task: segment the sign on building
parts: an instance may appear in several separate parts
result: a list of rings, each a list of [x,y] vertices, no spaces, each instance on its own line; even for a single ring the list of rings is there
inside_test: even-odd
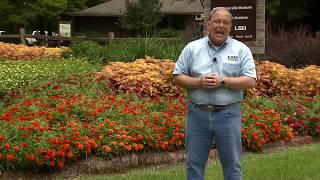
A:
[[[233,38],[243,42],[250,48],[253,54],[265,54],[265,0],[211,0],[211,7],[208,7],[210,1],[208,2],[204,0],[204,12],[205,14],[210,12],[212,8],[217,7],[225,7],[229,9],[233,16],[232,27],[230,34]]]
[[[66,37],[71,37],[71,23],[68,21],[60,21],[59,24],[59,35]]]
[[[230,34],[232,37],[241,41],[251,41],[256,40],[256,0],[244,0],[246,1],[240,0],[212,0],[212,5],[211,9],[215,7],[226,7],[232,13],[233,17],[233,22],[232,20],[233,27],[231,30]]]

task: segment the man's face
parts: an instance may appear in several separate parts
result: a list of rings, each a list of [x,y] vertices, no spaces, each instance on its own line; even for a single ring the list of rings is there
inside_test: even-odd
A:
[[[232,18],[228,12],[223,10],[217,10],[212,16],[207,23],[207,29],[209,33],[209,36],[212,42],[215,46],[219,46],[226,41],[228,37],[231,30],[231,20]]]

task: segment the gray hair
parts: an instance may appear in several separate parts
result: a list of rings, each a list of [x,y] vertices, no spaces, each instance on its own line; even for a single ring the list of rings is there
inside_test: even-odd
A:
[[[233,17],[229,9],[225,7],[216,7],[212,9],[209,15],[208,20],[211,20],[212,17],[216,12],[221,11],[226,11],[230,16],[232,22]]]

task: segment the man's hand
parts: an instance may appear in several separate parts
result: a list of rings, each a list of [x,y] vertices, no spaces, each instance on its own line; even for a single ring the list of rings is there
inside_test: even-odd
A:
[[[216,75],[208,75],[201,77],[200,82],[201,80],[201,85],[203,88],[207,88],[212,89],[217,88],[221,86],[221,77]]]

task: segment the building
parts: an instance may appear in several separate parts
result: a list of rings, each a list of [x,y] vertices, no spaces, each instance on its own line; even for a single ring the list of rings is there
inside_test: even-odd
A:
[[[71,21],[72,31],[75,34],[79,33],[83,33],[87,35],[94,32],[96,36],[102,36],[109,32],[114,32],[115,37],[121,37],[125,36],[125,31],[121,29],[119,21],[119,17],[125,14],[126,10],[126,0],[111,0],[102,4],[82,10],[74,12],[67,13],[61,16],[59,20],[64,20]],[[158,28],[172,28],[177,30],[181,30],[200,31],[196,28],[203,27],[198,23],[202,23],[203,7],[201,1],[197,0],[160,0],[161,6],[160,12],[164,14],[162,21],[158,24]]]

